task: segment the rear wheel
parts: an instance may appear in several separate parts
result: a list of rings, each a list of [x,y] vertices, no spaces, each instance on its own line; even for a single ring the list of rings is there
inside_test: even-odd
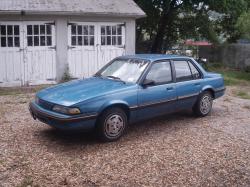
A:
[[[211,92],[207,91],[206,91],[202,93],[199,97],[196,103],[193,108],[193,112],[198,116],[203,117],[208,115],[211,111],[213,102],[213,98]]]
[[[118,108],[110,108],[103,112],[98,121],[97,128],[98,137],[103,141],[108,142],[117,140],[123,135],[128,123],[127,116],[125,112],[122,109]]]

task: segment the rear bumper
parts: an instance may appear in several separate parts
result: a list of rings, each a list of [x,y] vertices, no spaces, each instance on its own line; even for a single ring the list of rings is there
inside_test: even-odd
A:
[[[224,87],[222,88],[218,88],[220,89],[215,90],[215,99],[216,99],[224,95],[226,90],[226,88]]]
[[[42,122],[58,129],[65,130],[86,130],[86,131],[94,129],[96,121],[97,115],[98,114],[87,114],[74,116],[70,116],[57,113],[50,111],[47,110],[41,107],[34,102],[29,103],[29,109],[30,113],[34,120],[38,119],[38,120]]]

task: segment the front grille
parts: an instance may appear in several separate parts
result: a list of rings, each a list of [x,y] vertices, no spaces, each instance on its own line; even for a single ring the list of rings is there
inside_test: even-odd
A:
[[[48,110],[52,110],[52,109],[54,105],[54,104],[51,103],[43,100],[42,99],[38,99],[38,103],[37,104],[43,108]]]

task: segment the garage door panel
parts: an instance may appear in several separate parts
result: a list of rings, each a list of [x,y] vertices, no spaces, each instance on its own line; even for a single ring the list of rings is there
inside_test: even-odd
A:
[[[25,61],[27,64],[25,70],[26,71],[25,82],[31,85],[56,83],[56,64],[55,31],[55,27],[53,24],[49,24],[42,22],[25,22],[25,33],[27,37],[25,42],[26,46],[26,52]]]
[[[23,55],[20,49],[22,47],[21,36],[21,27],[20,23],[16,22],[0,22],[0,76],[0,86],[20,86],[22,83],[22,71]]]
[[[26,73],[27,71],[26,80],[32,85],[39,84],[43,84],[50,83],[50,81],[55,81],[56,69],[55,70],[56,61],[55,56],[55,52],[53,51],[45,50],[42,49],[38,50],[31,50],[27,51],[26,56],[26,64],[27,62]]]
[[[77,23],[70,23],[68,30],[68,46],[69,44],[68,56],[69,68],[71,76],[75,78],[89,77],[96,73],[99,69],[118,56],[121,56],[125,54],[124,43],[125,45],[125,31],[124,27],[120,24],[116,23],[86,23],[79,22]]]

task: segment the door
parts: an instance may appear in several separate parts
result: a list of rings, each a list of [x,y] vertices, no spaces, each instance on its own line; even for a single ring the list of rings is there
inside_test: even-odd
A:
[[[76,22],[74,23],[70,23],[68,27],[68,55],[69,69],[70,75],[74,78],[90,77],[98,71],[102,67],[114,58],[125,54],[125,29],[123,25],[116,23],[107,23],[85,22]]]
[[[25,68],[24,75],[24,79],[25,83],[30,85],[45,84],[56,83],[56,58],[55,35],[55,27],[53,22],[24,22],[24,36],[25,34],[24,43],[24,64]]]
[[[138,113],[138,120],[142,119],[154,117],[165,113],[169,113],[175,110],[176,94],[176,89],[175,84],[173,81],[172,71],[171,64],[169,61],[160,61],[162,62],[157,62],[153,64],[145,79],[146,80],[150,80],[154,81],[154,84],[146,87],[141,87],[138,92],[138,105],[139,109],[137,115]]]
[[[41,22],[0,22],[0,86],[16,86],[27,85],[46,84],[55,83],[56,75],[56,59],[55,36],[55,27],[53,23]]]
[[[198,70],[190,61],[186,60],[175,60],[177,61],[173,61],[175,67],[176,77],[176,86],[178,101],[177,100],[178,108],[182,109],[186,108],[190,108],[194,105],[201,90],[201,74]]]
[[[23,65],[23,53],[21,49],[23,46],[23,38],[21,30],[22,26],[19,22],[0,22],[0,86],[21,86],[23,82],[22,83],[23,77],[22,78]]]
[[[125,26],[124,24],[110,23],[102,23],[98,29],[102,32],[99,33],[99,39],[98,48],[99,46],[98,60],[100,63],[100,68],[106,64],[113,59],[119,56],[125,55]]]
[[[96,69],[98,69],[98,65],[97,54],[98,52],[96,48],[97,40],[97,27],[95,23],[73,23],[75,24],[70,24],[68,28],[69,38],[68,37],[69,47],[68,55],[69,69],[70,75],[74,78],[79,78],[88,77],[95,73]]]

